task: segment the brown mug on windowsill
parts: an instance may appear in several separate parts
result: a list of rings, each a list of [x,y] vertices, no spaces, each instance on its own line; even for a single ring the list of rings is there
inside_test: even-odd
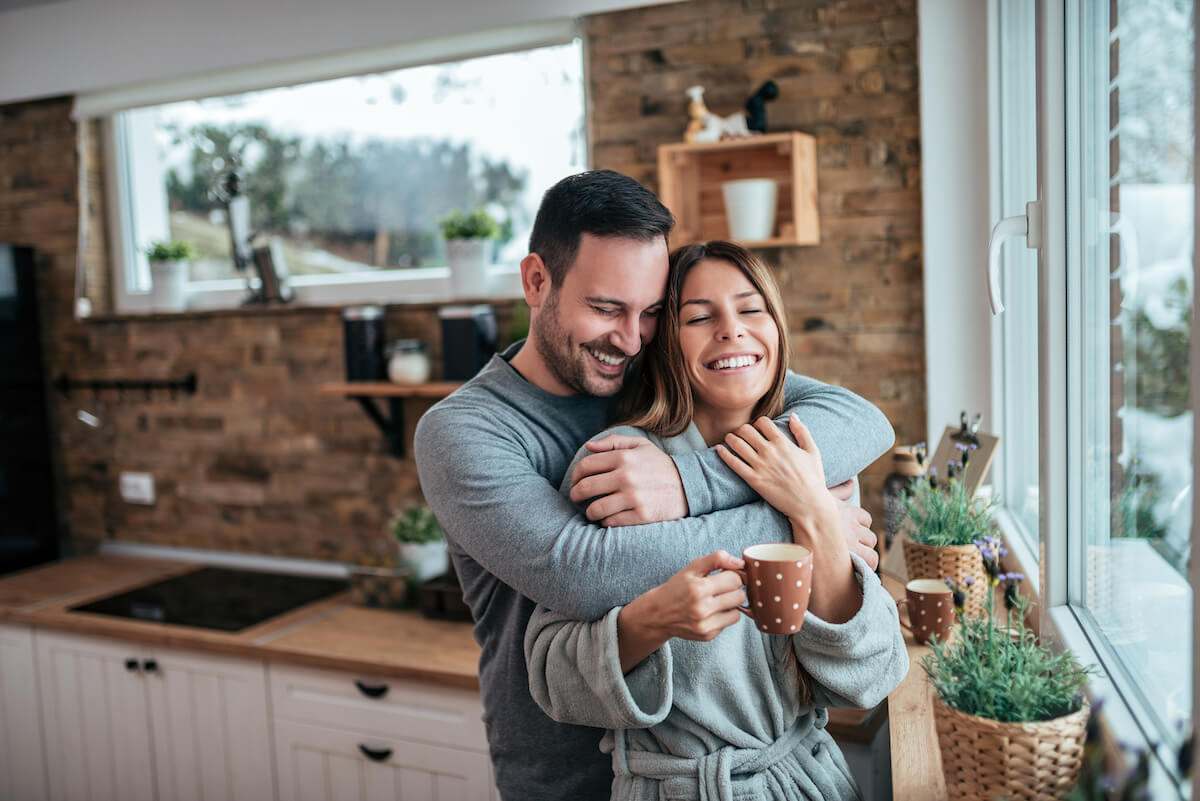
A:
[[[909,624],[900,619],[901,626],[911,633],[917,644],[925,644],[934,637],[945,642],[955,620],[952,591],[942,580],[929,578],[910,580],[905,586],[906,597],[897,601],[897,608],[906,606],[908,610]]]
[[[800,630],[810,597],[813,568],[813,553],[806,547],[791,543],[764,543],[746,548],[741,554],[746,566],[739,572],[746,587],[749,604],[738,609],[753,620],[760,631],[771,634],[792,634]]]

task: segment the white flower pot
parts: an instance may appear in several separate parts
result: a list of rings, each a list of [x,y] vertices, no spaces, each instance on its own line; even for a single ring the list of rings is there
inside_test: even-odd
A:
[[[444,539],[434,542],[421,544],[405,543],[398,543],[400,559],[413,570],[413,579],[418,582],[444,574],[447,570],[447,549]]]
[[[771,238],[775,224],[777,185],[773,179],[744,179],[724,182],[722,188],[730,239],[741,242],[763,241]]]
[[[446,240],[447,260],[451,273],[451,284],[454,297],[475,297],[486,296],[490,291],[488,269],[490,265],[493,240],[486,238]]]
[[[149,262],[151,275],[151,307],[153,311],[181,311],[186,308],[188,296],[187,284],[190,265],[190,261],[168,261],[152,260]]]

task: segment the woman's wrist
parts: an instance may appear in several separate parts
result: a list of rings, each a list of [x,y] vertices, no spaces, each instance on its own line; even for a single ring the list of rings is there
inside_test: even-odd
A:
[[[618,612],[617,627],[618,653],[623,674],[627,674],[647,657],[663,646],[669,639],[669,635],[664,634],[655,623],[658,618],[655,612],[655,593],[658,588],[654,588],[637,597]]]

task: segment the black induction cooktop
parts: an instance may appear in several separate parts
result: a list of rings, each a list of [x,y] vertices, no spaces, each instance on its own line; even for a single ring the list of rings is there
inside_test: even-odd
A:
[[[73,611],[85,612],[232,632],[239,631],[304,605],[348,589],[347,582],[339,579],[210,567],[204,567],[197,570],[74,607]]]

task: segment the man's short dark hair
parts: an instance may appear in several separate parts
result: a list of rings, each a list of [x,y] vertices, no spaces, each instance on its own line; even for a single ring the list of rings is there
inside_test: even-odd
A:
[[[612,170],[595,170],[572,175],[559,181],[545,193],[536,216],[528,250],[539,255],[550,274],[553,287],[559,287],[576,256],[583,232],[599,237],[619,237],[649,242],[660,236],[665,241],[675,221],[670,212],[654,194],[633,178]]]

